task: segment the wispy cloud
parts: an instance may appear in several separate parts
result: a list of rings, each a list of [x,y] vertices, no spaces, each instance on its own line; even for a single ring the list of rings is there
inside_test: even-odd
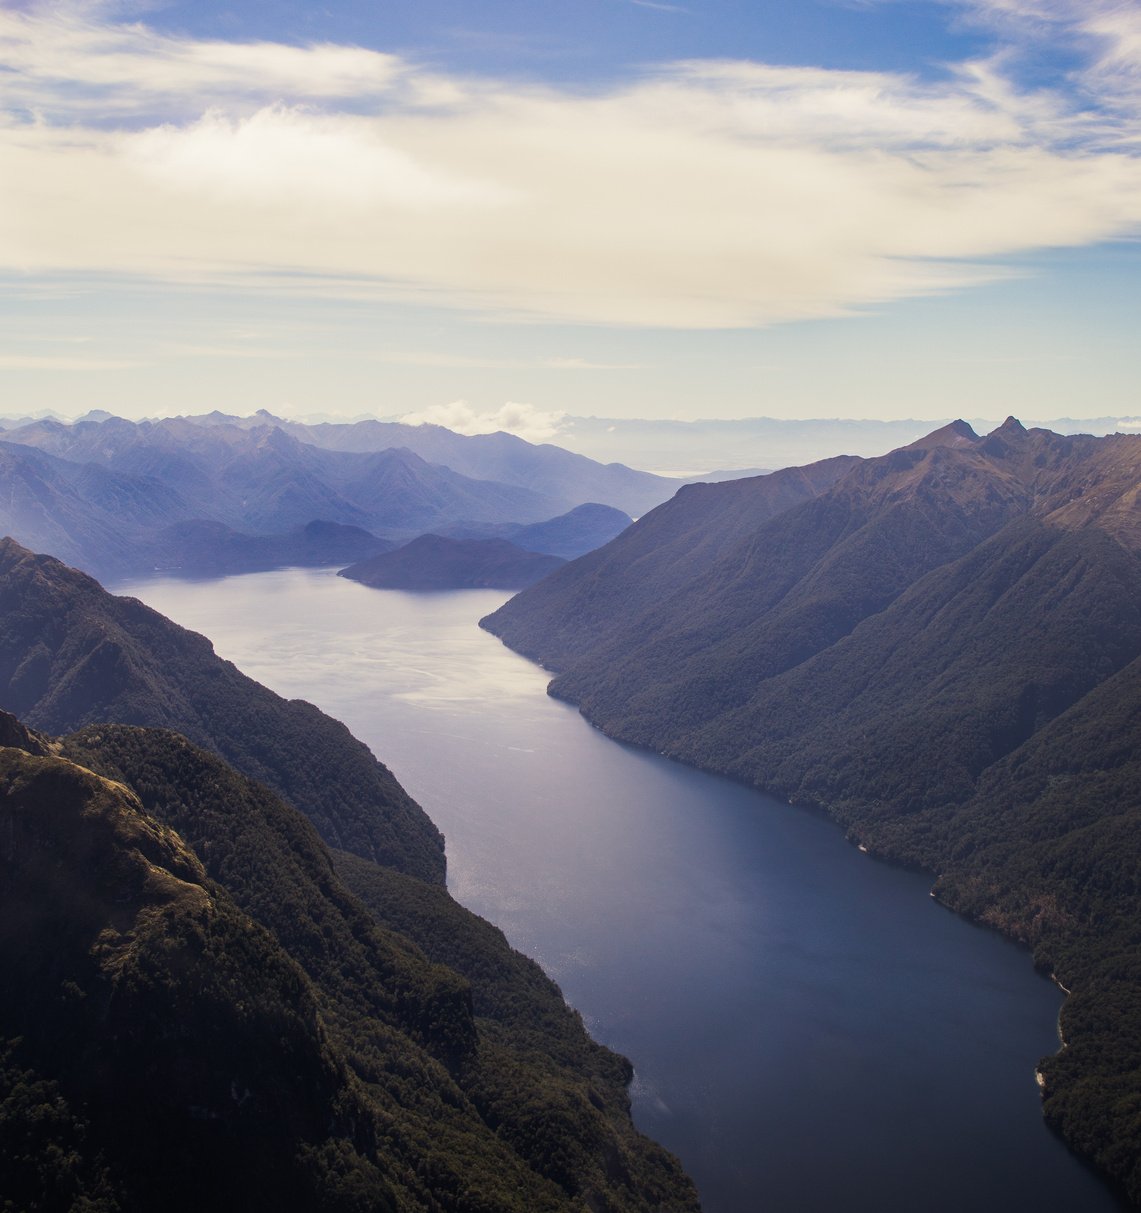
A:
[[[1002,259],[1028,250],[1084,245],[1141,231],[1141,17],[1137,6],[1073,0],[948,0],[965,19],[986,23],[997,39],[993,55],[953,66],[936,82],[885,72],[844,72],[727,62],[680,62],[593,94],[442,75],[387,54],[350,47],[231,43],[165,36],[96,5],[62,4],[0,9],[0,64],[7,99],[0,120],[0,272],[59,282],[111,276],[450,305],[501,318],[709,328],[841,315],[888,300],[967,287],[1005,275]],[[1081,55],[1067,81],[1049,89],[1020,82],[1019,55],[1051,38]]]
[[[0,370],[31,371],[78,371],[83,372],[114,371],[134,368],[145,364],[134,360],[91,357],[25,355],[0,353]]]
[[[603,371],[641,369],[641,364],[625,363],[604,363],[576,357],[554,357],[538,359],[521,359],[469,356],[429,351],[381,351],[374,354],[375,360],[391,364],[470,369],[514,370]]]
[[[661,11],[675,13],[690,13],[689,9],[683,6],[667,3],[658,2],[658,0],[630,0],[630,3],[636,6]]]
[[[470,435],[500,432],[512,433],[528,441],[539,443],[548,441],[557,436],[566,417],[565,412],[540,410],[527,403],[507,402],[497,410],[482,412],[472,406],[464,399],[406,414],[398,419],[404,423],[414,425],[428,424],[442,426],[458,433]]]

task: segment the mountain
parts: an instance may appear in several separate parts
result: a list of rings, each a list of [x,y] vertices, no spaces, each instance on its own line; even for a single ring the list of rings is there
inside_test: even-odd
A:
[[[101,466],[119,473],[153,478],[177,493],[187,506],[185,517],[218,521],[238,530],[271,533],[289,530],[319,518],[370,530],[416,534],[437,525],[469,518],[490,521],[531,522],[551,517],[566,508],[560,498],[524,487],[472,478],[426,461],[406,448],[354,453],[320,449],[288,434],[278,425],[196,424],[181,418],[136,423],[115,418],[63,424],[49,420],[5,432],[5,441],[24,444],[73,463]]]
[[[499,482],[557,497],[566,509],[584,502],[601,502],[638,516],[670,497],[679,486],[679,480],[636,470],[621,463],[601,463],[551,444],[533,444],[506,432],[465,436],[437,425],[415,425],[369,419],[355,422],[308,424],[282,419],[260,409],[252,418],[236,418],[214,413],[185,420],[205,426],[276,426],[302,442],[328,450],[351,452],[377,452],[397,448],[410,450],[431,464],[444,465],[470,478]]]
[[[458,523],[442,529],[440,533],[452,538],[463,539],[505,538],[528,551],[545,553],[571,559],[602,546],[620,534],[632,521],[630,516],[617,509],[596,503],[586,503],[556,518],[533,524],[486,524]]]
[[[790,420],[767,417],[728,419],[670,420],[566,416],[560,420],[556,442],[597,461],[622,460],[672,476],[708,479],[723,477],[712,469],[738,469],[733,475],[740,478],[748,467],[777,468],[799,465],[842,454],[874,457],[925,436],[936,422],[920,419],[887,421],[872,419],[818,418]],[[1035,424],[1062,434],[1108,435],[1116,432],[1135,433],[1141,428],[1141,419],[1134,417],[1040,419]]]
[[[355,432],[358,449],[344,450],[306,443],[307,428],[263,415],[245,420],[214,415],[137,423],[97,414],[68,425],[48,418],[6,430],[0,458],[0,531],[106,578],[161,569],[237,572],[296,564],[354,563],[422,533],[456,530],[455,538],[503,538],[558,555],[576,555],[610,538],[629,522],[629,514],[597,502],[611,491],[642,504],[663,501],[678,483],[616,467],[609,470],[556,448],[536,448],[504,434],[476,447],[500,452],[494,459],[456,458],[463,466],[503,471],[506,480],[476,479],[391,445],[371,449],[380,439]],[[443,430],[444,439],[421,445],[445,455],[471,441]]]
[[[22,445],[0,442],[0,533],[14,534],[35,548],[52,551],[62,559],[117,575],[138,567],[138,537],[190,513],[191,507],[177,490],[150,476],[113,471],[95,464],[77,464]]]
[[[738,478],[750,467],[785,468],[840,455],[876,456],[924,435],[933,423],[914,419],[895,421],[819,418],[794,420],[763,417],[740,419],[702,419],[690,421],[569,416],[562,418],[556,440],[572,450],[594,459],[631,461],[666,475],[687,477],[723,475],[713,469],[739,468]]]
[[[341,856],[369,900],[352,894],[311,825],[273,793],[170,731],[100,724],[59,740],[32,733],[7,714],[0,717],[0,965],[0,1189],[11,1208],[122,1213],[195,1209],[448,1211],[697,1210],[696,1196],[673,1159],[633,1130],[626,1091],[629,1063],[593,1043],[539,968],[510,950],[500,933],[450,901],[443,889],[353,856]],[[470,977],[431,959],[403,928],[408,923],[428,947],[460,957]]]
[[[697,578],[710,570],[722,554],[749,536],[758,524],[822,493],[859,461],[841,457],[803,468],[788,469],[766,476],[713,484],[696,484],[683,487],[672,501],[651,512],[605,546],[573,562],[530,591],[510,601],[484,624],[526,655],[559,669],[575,654],[591,647],[607,628],[654,605],[671,592],[676,577],[685,573]]]
[[[266,783],[310,817],[327,843],[441,884],[444,877],[443,843],[438,831],[387,770],[339,723],[304,701],[282,699],[215,655],[208,639],[182,628],[133,599],[113,597],[92,579],[50,557],[33,555],[9,538],[0,540],[0,704],[34,726],[56,734],[106,720],[171,728],[218,754],[243,772]]]
[[[427,533],[393,551],[380,554],[341,570],[339,575],[374,588],[415,590],[435,590],[477,588],[520,588],[534,583],[565,563],[562,558],[525,550],[504,539],[453,539]]]
[[[1045,1115],[1073,1145],[1141,1202],[1141,1122],[1120,1112],[1141,1101],[1141,842],[1141,436],[1062,436],[1010,420],[983,438],[959,421],[880,458],[853,461],[799,502],[761,499],[751,481],[687,488],[615,540],[517,596],[483,624],[510,644],[561,672],[550,686],[607,733],[831,813],[865,849],[933,872],[937,897],[1029,945],[1037,963],[1071,992],[1060,1019],[1067,1048],[1041,1064]]]

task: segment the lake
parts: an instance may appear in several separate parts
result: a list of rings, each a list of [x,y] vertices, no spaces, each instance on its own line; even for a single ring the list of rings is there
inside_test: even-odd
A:
[[[212,639],[219,654],[285,696],[306,698],[347,724],[390,768],[446,834],[450,889],[461,902],[501,927],[515,946],[539,960],[598,1039],[631,1057],[637,1074],[632,1093],[637,1124],[677,1153],[698,1185],[707,1213],[871,1213],[1114,1210],[1121,1206],[1043,1125],[1034,1071],[1038,1058],[1057,1049],[1058,989],[1033,971],[1028,952],[947,912],[929,897],[929,878],[863,856],[827,819],[604,738],[568,706],[545,696],[548,675],[475,626],[509,596],[492,590],[418,595],[369,589],[323,570],[288,570],[202,581],[154,578],[114,586]]]

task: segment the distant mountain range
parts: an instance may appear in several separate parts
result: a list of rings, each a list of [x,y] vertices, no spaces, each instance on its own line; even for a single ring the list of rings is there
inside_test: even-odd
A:
[[[935,894],[948,904],[1029,944],[1036,963],[1071,991],[1060,1021],[1067,1048],[1041,1063],[1045,1113],[1050,1123],[1141,1203],[1141,1121],[1121,1109],[1141,1105],[1141,462],[1141,436],[1063,436],[1010,420],[984,437],[959,421],[879,458],[834,460],[757,479],[687,487],[603,548],[565,566],[482,622],[512,646],[558,671],[550,692],[573,703],[604,732],[831,813],[865,849],[936,873]]]
[[[298,561],[314,565],[353,562],[419,534],[455,526],[520,528],[549,520],[590,502],[637,513],[668,498],[679,483],[616,465],[605,467],[553,447],[536,447],[504,434],[473,440],[433,427],[380,426],[305,427],[263,415],[248,420],[213,416],[135,423],[108,416],[66,424],[46,419],[5,431],[0,447],[0,531],[103,576],[116,576],[158,567],[203,571],[254,569]],[[477,473],[476,477],[383,442],[412,436],[423,447]],[[313,445],[312,438],[353,448]]]
[[[560,421],[556,435],[550,440],[602,462],[617,460],[671,475],[710,479],[724,479],[724,473],[712,469],[775,469],[799,465],[842,454],[874,457],[916,440],[944,422],[912,418],[893,421],[836,418],[784,419],[761,417],[733,420],[696,419],[684,421],[566,416]],[[1102,417],[1083,419],[1040,419],[1034,423],[1063,434],[1085,433],[1093,435],[1141,431],[1141,417]],[[994,422],[977,422],[980,427],[991,428]]]
[[[432,824],[360,742],[308,703],[282,700],[215,656],[208,642],[130,599],[113,598],[85,575],[5,540],[0,546],[0,702],[62,737],[36,732],[0,711],[0,1194],[11,1209],[82,1209],[97,1213],[236,1209],[340,1213],[543,1213],[697,1211],[697,1197],[674,1159],[634,1130],[629,1111],[630,1063],[593,1042],[540,968],[511,949],[500,932],[453,902],[444,889],[442,841]]]
[[[304,424],[281,419],[261,410],[250,418],[240,419],[217,413],[190,419],[199,424],[250,425],[271,424],[304,442],[330,451],[369,452],[405,448],[430,463],[444,465],[470,478],[491,480],[558,497],[568,507],[586,502],[603,503],[637,516],[670,497],[679,485],[676,479],[644,472],[611,460],[603,464],[554,444],[533,444],[506,432],[464,436],[437,425],[414,425],[376,420],[341,423]]]

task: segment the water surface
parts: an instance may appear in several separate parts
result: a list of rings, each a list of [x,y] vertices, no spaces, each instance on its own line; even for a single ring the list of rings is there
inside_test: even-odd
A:
[[[545,696],[548,675],[475,626],[508,595],[487,590],[423,595],[371,590],[326,571],[287,570],[198,582],[155,578],[116,587],[210,637],[221,655],[284,695],[308,699],[348,724],[395,773],[446,834],[450,889],[461,902],[495,922],[556,979],[597,1038],[628,1055],[635,1063],[634,1108],[638,1125],[679,1154],[700,1190],[707,1213],[822,1213],[840,1210],[872,1213],[1113,1210],[1119,1205],[1043,1125],[1033,1067],[1057,1046],[1058,990],[1034,973],[1025,951],[948,913],[928,897],[929,879],[861,856],[825,819],[604,738],[569,707]]]

